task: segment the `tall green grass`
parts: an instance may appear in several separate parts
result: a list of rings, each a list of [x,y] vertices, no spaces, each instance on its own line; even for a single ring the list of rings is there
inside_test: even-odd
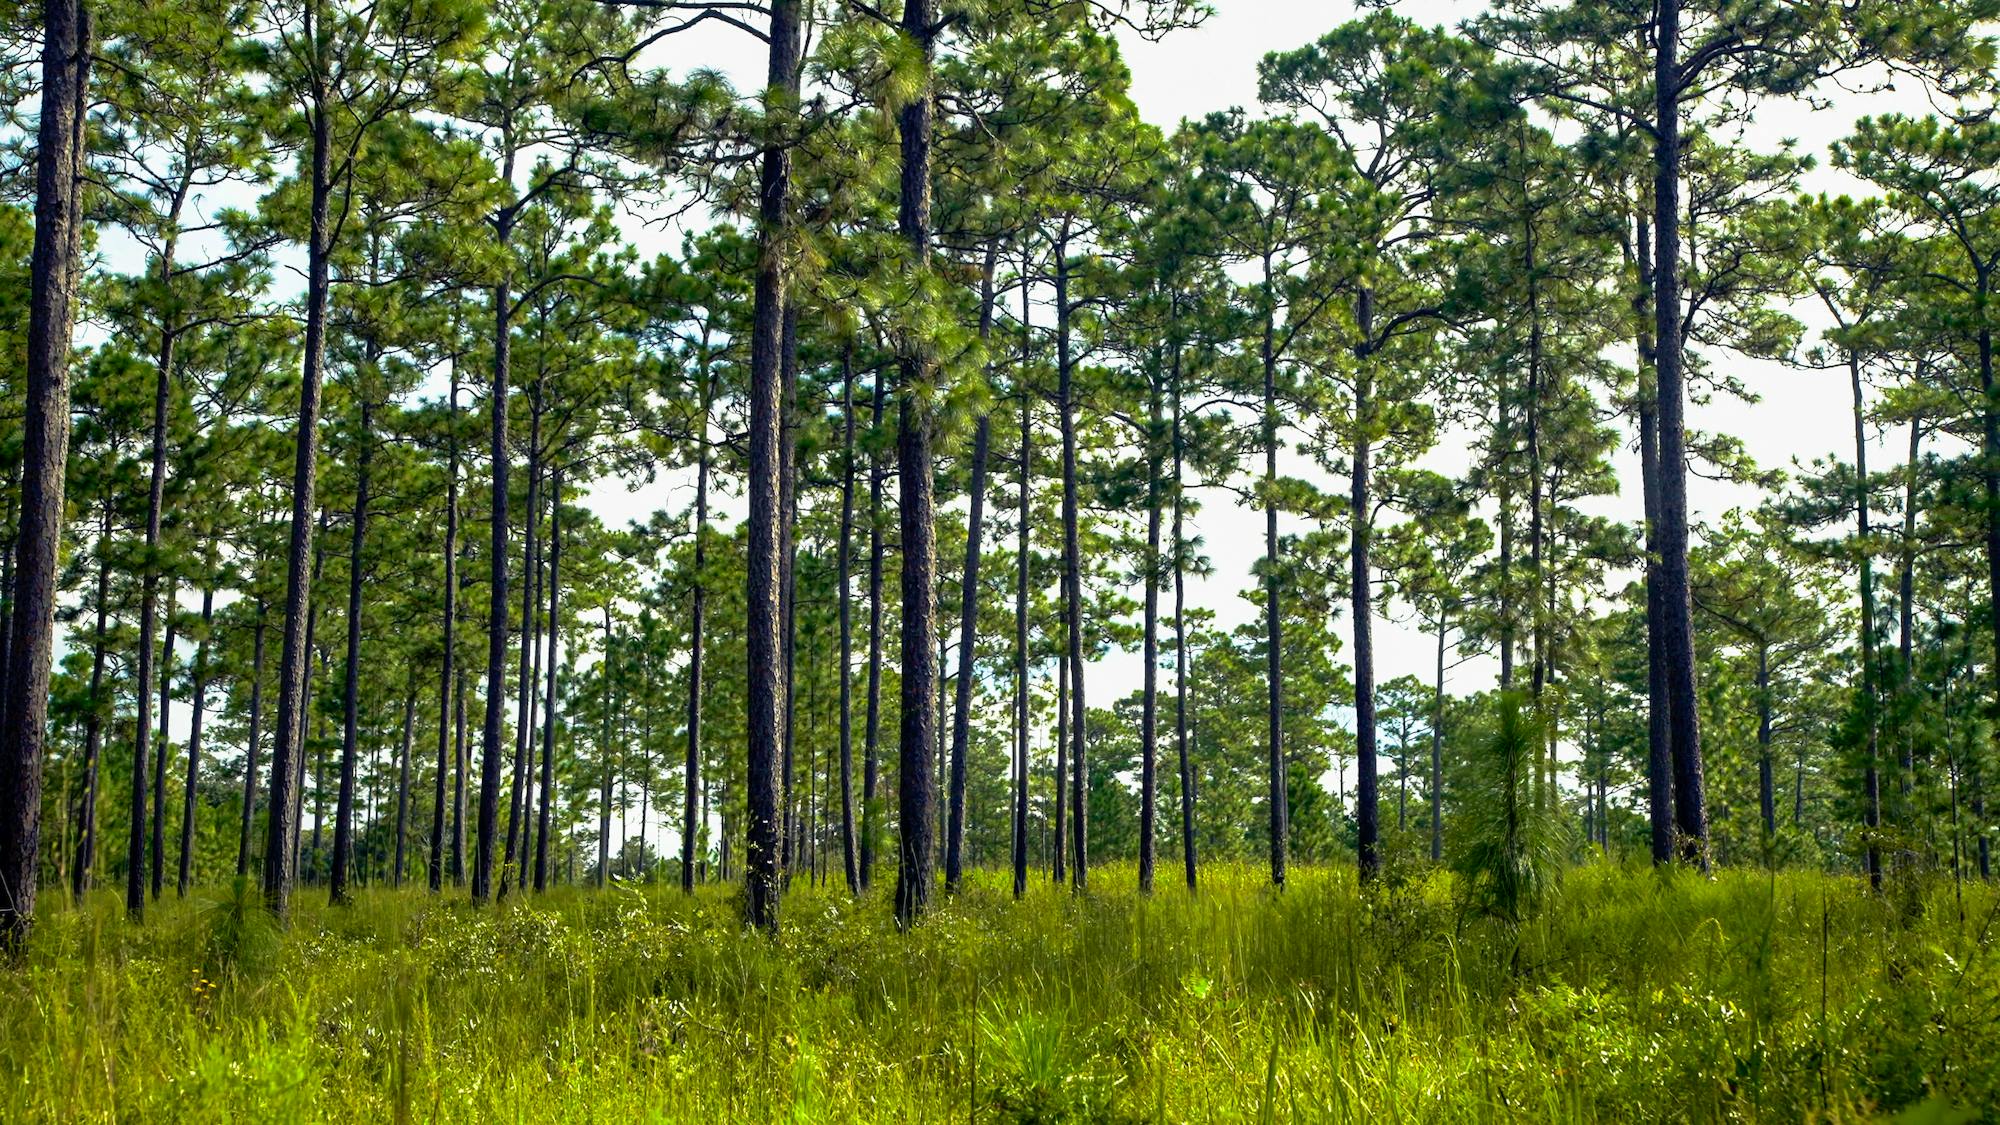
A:
[[[1908,1121],[1995,1120],[2000,1106],[2000,968],[1993,945],[1995,890],[1968,886],[1962,916],[1948,884],[1880,898],[1851,878],[1728,872],[1713,880],[1604,865],[1569,871],[1561,897],[1517,925],[1464,913],[1446,875],[1422,876],[1361,894],[1348,870],[1301,870],[1281,895],[1252,867],[1209,868],[1197,897],[1174,885],[1141,900],[1131,870],[1101,870],[1088,898],[1042,884],[1017,905],[999,877],[983,876],[911,934],[895,932],[885,894],[855,905],[841,891],[794,885],[777,942],[741,930],[729,891],[710,888],[689,901],[669,887],[560,892],[479,912],[454,896],[374,889],[343,910],[303,893],[289,932],[271,931],[247,890],[222,889],[129,926],[108,895],[88,909],[45,912],[23,963],[0,974],[0,1120],[15,1121],[1027,1121],[1852,1121],[1902,1113]]]

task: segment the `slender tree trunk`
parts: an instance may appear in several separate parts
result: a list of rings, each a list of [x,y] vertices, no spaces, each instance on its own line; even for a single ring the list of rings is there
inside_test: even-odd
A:
[[[1067,225],[1055,244],[1058,373],[1063,479],[1062,507],[1064,566],[1063,592],[1069,691],[1070,780],[1072,880],[1078,891],[1088,887],[1087,797],[1087,744],[1082,625],[1082,603],[1077,459],[1075,369],[1071,348],[1072,312],[1069,299],[1069,244]]]
[[[354,819],[355,782],[358,757],[358,722],[362,644],[362,593],[367,571],[365,553],[374,441],[374,404],[365,390],[360,395],[359,449],[356,463],[357,481],[350,536],[342,740],[330,884],[330,900],[338,906],[351,902],[349,883],[355,832]]]
[[[1160,563],[1162,520],[1160,429],[1162,421],[1162,402],[1157,379],[1149,377],[1147,430],[1145,440],[1147,472],[1146,491],[1147,546],[1144,561],[1143,628],[1142,654],[1143,664],[1140,782],[1139,886],[1142,894],[1151,894],[1154,886],[1157,840],[1157,761]]]
[[[1430,853],[1433,863],[1442,861],[1442,798],[1443,794],[1442,749],[1444,722],[1444,688],[1448,629],[1449,625],[1446,610],[1440,605],[1436,626],[1436,647],[1430,739],[1430,778],[1429,793],[1430,815]]]
[[[452,706],[454,715],[453,757],[454,761],[452,809],[451,874],[455,886],[463,886],[467,880],[465,861],[466,844],[465,823],[467,777],[469,766],[467,743],[467,718],[465,670],[461,664],[455,671]]]
[[[144,879],[148,864],[148,842],[144,832],[147,815],[147,769],[150,763],[156,770],[167,751],[162,745],[155,756],[149,746],[154,730],[150,695],[155,674],[155,644],[159,627],[158,600],[160,542],[165,478],[167,470],[166,448],[174,338],[170,332],[162,332],[156,366],[144,565],[140,611],[140,631],[135,694],[138,710],[135,731],[131,842],[128,857],[128,912],[135,918],[143,916]],[[158,867],[158,832],[152,840],[152,865]],[[158,816],[156,789],[153,814]]]
[[[1054,835],[1051,857],[1052,880],[1059,886],[1067,880],[1067,825],[1069,724],[1070,720],[1069,691],[1070,663],[1066,651],[1058,657],[1056,712],[1057,726],[1053,773],[1054,805]]]
[[[1879,889],[1883,876],[1881,848],[1882,829],[1879,754],[1879,712],[1876,679],[1877,662],[1870,489],[1867,478],[1865,399],[1859,353],[1850,347],[1846,355],[1851,385],[1857,485],[1854,498],[1859,549],[1860,646],[1861,652],[1861,702],[1864,724],[1864,809],[1865,863],[1871,886]]]
[[[958,891],[963,875],[967,772],[970,731],[970,713],[976,652],[977,605],[987,461],[990,439],[990,416],[982,412],[977,422],[971,474],[967,547],[960,589],[959,663],[955,686],[955,713],[951,736],[950,778],[947,802],[946,865],[945,887],[949,894]],[[994,278],[998,249],[997,239],[989,241],[984,255],[978,335],[983,342],[990,337],[995,310]]]
[[[1990,274],[1984,270],[1980,271],[1977,298],[1977,353],[1982,400],[1981,423],[1982,485],[1986,509],[1985,544],[1987,556],[1990,626],[1995,644],[2000,645],[2000,382],[1996,382],[1992,333],[1988,319]],[[1984,770],[1974,780],[1972,808],[1975,823],[1985,825]],[[1990,878],[1990,839],[1982,830],[1977,844],[1981,880]],[[2000,658],[1993,665],[1996,695],[2000,695]]]
[[[294,827],[291,833],[291,863],[294,871],[302,870],[300,860],[302,850],[306,769],[304,721],[301,717],[293,759],[291,816]],[[318,514],[312,565],[307,585],[309,590],[320,587],[324,564],[326,535],[329,511],[322,507]],[[304,648],[309,660],[317,653],[322,676],[325,671],[326,655],[315,639],[320,605],[315,601],[309,606],[304,636]],[[313,699],[310,663],[303,695],[309,708]],[[320,725],[323,733],[325,717],[323,711],[320,715]],[[317,853],[317,839],[315,839],[315,857]]]
[[[470,896],[475,904],[484,904],[493,897],[494,849],[498,819],[504,731],[508,645],[508,514],[509,498],[508,401],[510,392],[512,319],[515,309],[509,280],[503,276],[492,290],[493,352],[489,399],[491,475],[488,560],[489,572],[485,706],[481,736],[481,761],[478,815]],[[511,239],[514,211],[502,211],[495,236],[504,254]]]
[[[455,358],[451,365],[450,386],[446,417],[447,439],[446,522],[443,550],[443,606],[441,622],[442,648],[439,677],[439,702],[436,763],[429,861],[427,873],[429,889],[435,894],[442,891],[445,861],[446,792],[454,686],[457,677],[456,648],[458,517],[458,367]],[[459,864],[454,860],[454,879]]]
[[[540,491],[543,469],[541,454],[541,424],[544,411],[543,378],[539,375],[531,390],[530,436],[528,446],[528,486],[524,511],[521,625],[514,758],[502,865],[498,893],[503,900],[525,871],[527,820],[532,811],[534,706],[538,674],[540,557],[539,553]]]
[[[937,641],[932,408],[920,400],[937,374],[927,340],[899,340],[901,382],[897,449],[903,566],[901,578],[902,620],[899,809],[899,866],[895,913],[900,927],[912,926],[928,910],[934,870],[931,830],[935,803],[935,784],[928,752],[933,740],[939,669],[930,660]],[[901,152],[898,227],[916,268],[923,269],[930,255],[933,56],[938,24],[935,0],[905,0],[901,28],[918,50],[921,71],[913,95],[896,113]]]
[[[839,652],[839,758],[841,809],[841,840],[844,875],[850,895],[859,895],[861,888],[857,847],[852,735],[852,672],[853,640],[851,594],[853,515],[855,496],[855,411],[853,349],[850,343],[843,352],[843,434],[842,491],[837,565]],[[690,809],[695,795],[689,789]]]
[[[780,446],[782,439],[782,318],[786,303],[785,248],[790,206],[790,154],[786,137],[766,137],[760,167],[758,225],[759,254],[754,289],[749,426],[747,600],[747,730],[748,836],[746,915],[752,926],[777,931],[781,866],[778,779],[781,718],[787,686],[780,680],[781,638]],[[766,99],[781,124],[796,112],[800,34],[799,0],[771,0]]]
[[[185,897],[192,883],[196,817],[202,740],[209,672],[210,634],[213,622],[214,594],[211,583],[205,583],[202,601],[202,635],[197,647],[193,672],[191,707],[192,713],[183,801],[179,859],[176,887],[178,897]]]
[[[1671,862],[1675,833],[1674,798],[1674,766],[1666,660],[1662,653],[1665,625],[1659,562],[1661,546],[1660,527],[1657,359],[1658,350],[1651,332],[1642,328],[1637,343],[1641,372],[1637,410],[1646,542],[1645,583],[1647,620],[1647,770],[1651,857],[1656,865]],[[1638,266],[1643,296],[1637,303],[1649,302],[1655,286],[1649,222],[1642,216],[1635,224]]]
[[[884,470],[879,450],[871,449],[870,483],[869,640],[867,693],[864,738],[864,766],[862,820],[860,839],[860,883],[864,892],[871,885],[878,828],[879,741],[883,636],[882,619],[884,576],[884,546],[882,538]],[[885,379],[879,372],[873,382],[871,419],[876,433],[883,431],[885,407]]]
[[[159,678],[159,701],[158,752],[152,758],[152,787],[151,836],[149,850],[151,897],[154,901],[160,897],[164,884],[165,785],[168,759],[171,755],[170,710],[173,654],[176,642],[177,606],[177,576],[169,576],[165,613],[166,624],[161,652]]]
[[[1663,633],[1661,651],[1666,667],[1675,787],[1675,818],[1683,858],[1708,869],[1708,828],[1700,737],[1688,562],[1685,406],[1680,277],[1680,76],[1678,59],[1680,0],[1659,0],[1656,4],[1654,223],[1656,227],[1654,301],[1658,403],[1658,561]]]
[[[1372,517],[1370,428],[1373,423],[1372,369],[1374,362],[1372,352],[1361,356],[1356,370],[1354,394],[1355,430],[1350,493],[1350,607],[1353,631],[1353,672],[1356,708],[1358,871],[1363,883],[1375,877],[1380,867],[1379,845],[1376,708],[1373,667],[1372,622],[1373,600],[1369,566]],[[1357,304],[1357,324],[1363,341],[1373,339],[1372,290],[1362,289]]]
[[[802,843],[795,792],[796,672],[797,620],[795,608],[796,549],[795,538],[798,497],[797,466],[798,311],[795,303],[787,301],[781,322],[778,547],[783,695],[781,717],[780,792],[782,808],[781,882],[788,889],[791,869],[800,859]]]
[[[409,794],[409,782],[417,689],[413,668],[406,694],[398,760],[398,779],[396,789],[396,821],[393,865],[391,875],[391,885],[400,889],[405,873],[406,859]]]
[[[599,751],[601,759],[601,772],[599,806],[598,861],[595,882],[600,889],[607,885],[612,855],[610,845],[613,772],[613,713],[615,705],[612,679],[616,656],[611,620],[611,608],[608,602],[604,607],[603,634],[603,660],[601,672],[603,679],[603,708]]]
[[[708,498],[710,463],[708,429],[712,394],[707,355],[707,342],[704,338],[701,367],[700,433],[697,472],[696,515],[691,606],[687,709],[687,739],[685,761],[685,796],[682,880],[682,891],[692,894],[695,883],[694,868],[701,831],[706,824],[705,810],[698,817],[697,800],[703,789],[701,766],[702,744],[702,702],[706,607],[706,541],[708,533]]]
[[[1898,586],[1900,689],[1907,698],[1915,692],[1913,649],[1917,513],[1920,500],[1922,417],[1918,415],[1911,418],[1905,477],[1905,490]],[[1899,790],[1905,818],[1913,815],[1912,796],[1915,778],[1913,724],[1904,720],[1899,738]]]
[[[261,595],[257,598],[253,635],[253,651],[249,706],[249,726],[246,748],[239,845],[235,874],[239,879],[247,876],[250,867],[256,803],[258,763],[263,719],[262,694],[266,649],[267,617],[266,606]]]
[[[1770,643],[1760,638],[1757,651],[1758,742],[1759,799],[1767,864],[1771,862],[1769,849],[1775,838],[1776,820],[1772,749],[1773,722],[1770,668]]]
[[[309,655],[306,636],[311,603],[310,574],[316,509],[318,433],[329,283],[331,168],[331,140],[325,47],[315,42],[311,64],[310,158],[311,170],[306,325],[293,479],[284,633],[280,653],[277,732],[273,750],[263,892],[273,913],[285,919],[296,874],[296,847],[298,839],[297,778],[301,776],[303,735],[308,708],[307,689]],[[324,0],[309,0],[312,25],[318,28],[324,17]]]
[[[1279,584],[1279,544],[1276,490],[1279,417],[1276,398],[1275,296],[1271,261],[1268,253],[1263,261],[1264,319],[1260,356],[1263,375],[1262,443],[1265,457],[1264,476],[1265,552],[1266,704],[1270,873],[1273,885],[1282,888],[1286,883],[1289,828],[1287,769],[1282,736],[1282,627]]]
[[[80,829],[72,874],[72,896],[79,904],[89,889],[93,873],[96,843],[97,784],[102,742],[103,714],[103,676],[106,648],[109,583],[109,543],[111,508],[107,502],[102,506],[100,527],[96,548],[98,565],[94,602],[91,672],[88,699],[89,710],[85,717],[85,756],[84,781],[78,818]]]
[[[961,590],[958,666],[951,748],[946,855],[946,892],[957,892],[963,876],[967,773],[977,620],[980,561],[990,428],[990,417],[983,413],[978,419],[973,448],[968,536]]]
[[[1186,885],[1192,894],[1198,887],[1198,845],[1195,833],[1195,811],[1188,717],[1189,663],[1185,595],[1185,568],[1187,544],[1184,529],[1184,457],[1182,357],[1178,343],[1174,346],[1172,378],[1173,515],[1172,544],[1173,551],[1176,681],[1176,739],[1179,776],[1183,866]]]
[[[1027,884],[1028,849],[1027,831],[1030,751],[1029,632],[1030,545],[1031,541],[1032,410],[1033,394],[1030,384],[1032,346],[1030,333],[1029,262],[1024,248],[1022,273],[1021,352],[1016,389],[1020,399],[1020,438],[1018,450],[1017,497],[1018,516],[1015,621],[1015,718],[1012,785],[1012,838],[1013,892],[1017,900],[1025,895]]]
[[[562,470],[559,466],[552,475],[549,520],[550,561],[548,570],[546,702],[544,708],[539,806],[537,820],[533,887],[537,894],[547,890],[549,870],[549,837],[552,828],[555,744],[558,727],[558,662],[562,532],[560,517],[562,497]]]

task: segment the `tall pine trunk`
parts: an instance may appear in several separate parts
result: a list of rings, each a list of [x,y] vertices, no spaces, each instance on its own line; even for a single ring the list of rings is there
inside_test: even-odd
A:
[[[931,839],[936,794],[929,753],[933,741],[939,670],[931,658],[937,644],[933,450],[934,408],[926,401],[938,372],[928,341],[907,337],[899,341],[900,376],[897,454],[902,549],[901,598],[901,698],[899,802],[899,866],[895,913],[900,926],[907,928],[928,911],[935,861]],[[896,113],[901,153],[898,228],[916,270],[927,268],[931,241],[931,160],[935,37],[939,31],[935,0],[905,0],[900,29],[917,49],[921,69],[911,97]]]
[[[971,473],[967,547],[961,584],[959,660],[955,686],[955,711],[951,739],[950,779],[947,804],[946,891],[957,892],[963,876],[967,766],[976,644],[978,589],[987,462],[990,438],[990,416],[982,412],[977,421]],[[978,334],[982,341],[990,337],[994,316],[994,275],[999,245],[997,239],[988,241],[982,273]]]
[[[1374,362],[1372,346],[1365,345],[1355,375],[1354,400],[1355,428],[1350,487],[1350,608],[1353,632],[1353,670],[1356,718],[1358,871],[1363,883],[1373,878],[1380,868],[1376,705],[1373,669],[1372,618],[1373,601],[1370,568],[1372,517],[1371,472],[1373,409],[1372,371]],[[1357,325],[1363,342],[1373,338],[1373,293],[1364,287],[1357,300]]]
[[[1857,539],[1859,545],[1858,572],[1860,611],[1861,703],[1864,732],[1863,751],[1864,849],[1865,867],[1872,886],[1879,889],[1883,876],[1881,846],[1881,798],[1879,752],[1879,695],[1877,686],[1876,611],[1871,537],[1871,492],[1867,477],[1865,396],[1859,353],[1851,347],[1845,350],[1852,394],[1852,418],[1855,447],[1856,487],[1854,498]]]
[[[871,886],[878,829],[879,739],[883,642],[882,615],[884,579],[883,506],[884,468],[879,450],[871,447],[870,480],[869,638],[867,694],[865,708],[862,823],[860,837],[860,883],[864,892]],[[878,372],[873,382],[871,418],[875,434],[883,432],[885,405],[885,377]]]
[[[427,874],[429,888],[434,894],[442,890],[446,858],[447,778],[449,767],[451,717],[457,673],[456,646],[458,518],[458,372],[456,360],[451,364],[450,385],[446,416],[447,442],[446,523],[443,550],[443,605],[441,619],[442,649],[439,676],[439,702],[429,864]]]
[[[1015,721],[1012,778],[1012,842],[1013,894],[1017,900],[1026,893],[1028,858],[1027,824],[1028,820],[1030,757],[1029,623],[1030,553],[1031,536],[1032,414],[1033,391],[1029,381],[1033,347],[1030,333],[1029,258],[1023,250],[1021,323],[1022,333],[1020,362],[1016,388],[1020,399],[1020,433],[1017,469],[1017,505],[1018,509],[1015,623]]]
[[[1275,296],[1271,257],[1267,254],[1263,261],[1264,324],[1260,344],[1260,361],[1263,375],[1261,433],[1264,456],[1265,575],[1266,710],[1268,778],[1269,858],[1272,883],[1280,888],[1286,884],[1289,828],[1287,769],[1282,734],[1282,636],[1279,579],[1279,545],[1277,497],[1277,454],[1279,421],[1276,397]]]
[[[1647,776],[1651,859],[1656,865],[1671,862],[1675,829],[1673,758],[1665,660],[1662,656],[1664,621],[1660,573],[1659,490],[1656,359],[1658,350],[1650,328],[1641,327],[1636,343],[1640,370],[1637,416],[1646,552],[1644,575],[1646,606],[1647,676]],[[1635,221],[1636,260],[1640,284],[1634,304],[1642,315],[1650,306],[1654,289],[1654,262],[1649,221],[1642,215]]]
[[[365,547],[372,472],[374,404],[365,390],[360,391],[360,419],[355,500],[350,533],[342,739],[330,884],[330,901],[339,906],[352,900],[348,888],[355,834],[354,805],[358,749],[358,732],[362,639],[362,593],[366,576]]]
[[[109,540],[111,508],[107,502],[102,508],[97,547],[98,562],[94,602],[91,671],[85,720],[85,759],[83,789],[79,805],[79,840],[74,859],[71,888],[73,898],[80,903],[90,886],[96,849],[96,816],[103,722],[103,677],[106,647],[109,583]]]
[[[1189,663],[1186,620],[1185,581],[1187,543],[1184,530],[1185,452],[1182,353],[1177,342],[1173,354],[1172,385],[1173,514],[1172,534],[1176,665],[1176,750],[1179,775],[1182,851],[1185,883],[1191,893],[1198,888],[1198,847],[1195,832],[1195,808],[1188,717]]]
[[[308,711],[308,625],[316,500],[318,436],[328,297],[330,244],[331,148],[330,118],[325,110],[328,61],[323,57],[324,47],[316,43],[311,61],[314,111],[308,114],[311,134],[310,221],[305,341],[292,487],[284,631],[280,652],[277,730],[273,750],[263,892],[272,912],[286,918],[297,867],[299,779],[302,775],[303,732]],[[315,27],[323,18],[323,0],[309,0]]]
[[[1159,588],[1162,521],[1160,430],[1162,419],[1162,402],[1157,377],[1149,375],[1147,429],[1145,437],[1147,546],[1143,562],[1144,574],[1142,659],[1143,663],[1140,782],[1140,824],[1138,882],[1142,894],[1150,894],[1154,888],[1157,836],[1157,735],[1159,639]]]
[[[706,610],[706,550],[710,456],[708,433],[712,389],[707,353],[707,340],[703,341],[700,396],[695,535],[691,600],[688,678],[682,883],[683,892],[693,893],[697,847],[707,817],[698,815],[697,800],[702,791],[702,704]]]
[[[1072,313],[1069,297],[1068,225],[1055,244],[1058,383],[1062,452],[1063,591],[1067,666],[1069,677],[1069,753],[1072,879],[1079,891],[1087,886],[1087,749],[1082,626],[1082,606],[1077,459],[1075,371],[1071,347]]]
[[[748,836],[745,903],[748,922],[775,933],[778,923],[781,866],[778,779],[781,717],[787,686],[780,681],[781,650],[780,591],[780,444],[782,440],[782,322],[786,296],[785,246],[790,206],[790,154],[786,137],[766,136],[761,158],[758,215],[758,260],[754,285],[750,385],[746,603]],[[766,100],[780,123],[797,110],[800,10],[798,0],[771,0]]]
[[[266,649],[267,615],[265,602],[260,594],[256,601],[253,629],[253,647],[249,707],[249,719],[246,745],[239,844],[235,872],[239,879],[248,875],[251,859],[257,791],[257,779],[263,715],[262,694]]]
[[[540,790],[536,824],[536,838],[533,887],[537,893],[547,890],[549,867],[549,837],[552,828],[555,744],[558,726],[558,681],[559,627],[562,532],[560,517],[562,497],[562,468],[557,466],[552,475],[549,514],[549,537],[550,553],[548,573],[546,684],[541,751]]]
[[[855,436],[856,430],[853,352],[851,343],[843,350],[842,422],[843,426],[842,487],[837,566],[839,651],[839,713],[838,736],[841,812],[841,840],[844,875],[850,895],[859,895],[861,888],[857,848],[853,761],[852,668],[853,646],[851,586],[853,519],[855,500]],[[694,790],[688,789],[689,809],[693,810]],[[706,454],[704,445],[702,473],[705,488]],[[692,775],[694,760],[691,753],[689,768]]]
[[[1658,410],[1658,562],[1662,628],[1660,656],[1665,666],[1674,778],[1675,822],[1683,858],[1708,868],[1708,831],[1698,709],[1688,561],[1689,528],[1686,477],[1685,384],[1680,275],[1680,73],[1678,64],[1680,0],[1659,0],[1656,4],[1654,221],[1655,225],[1654,305]],[[1995,561],[1995,576],[2000,580],[2000,558]]]
[[[209,676],[210,634],[213,622],[214,592],[211,582],[205,584],[202,601],[202,634],[197,646],[193,671],[191,706],[192,714],[183,797],[183,804],[176,888],[178,897],[185,897],[192,883],[196,812],[205,709]]]

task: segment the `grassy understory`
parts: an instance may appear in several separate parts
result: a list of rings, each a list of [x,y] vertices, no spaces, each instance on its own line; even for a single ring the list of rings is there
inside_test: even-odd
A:
[[[1896,1114],[1909,1121],[2000,1120],[2000,958],[1993,947],[1995,889],[1941,882],[1874,897],[1856,879],[1730,871],[1713,881],[1601,866],[1571,872],[1559,900],[1522,928],[1460,917],[1445,876],[1360,895],[1348,870],[1300,870],[1280,895],[1252,868],[1209,869],[1197,898],[1173,883],[1141,901],[1129,867],[1096,870],[1088,898],[1040,885],[1018,905],[990,875],[910,935],[890,925],[886,885],[858,907],[837,890],[794,887],[778,943],[741,931],[728,890],[710,887],[689,903],[673,888],[566,891],[485,911],[417,890],[364,892],[354,907],[333,910],[307,891],[288,934],[271,932],[249,896],[217,887],[130,927],[108,893],[86,911],[46,911],[23,967],[0,971],[0,1102],[12,1121],[774,1121],[1860,1120]]]

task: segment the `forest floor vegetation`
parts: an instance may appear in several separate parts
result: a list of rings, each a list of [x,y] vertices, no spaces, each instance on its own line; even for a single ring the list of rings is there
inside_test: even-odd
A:
[[[461,894],[365,888],[347,908],[302,891],[289,931],[275,930],[247,887],[209,887],[130,926],[110,896],[44,910],[22,964],[0,971],[0,1103],[11,1121],[660,1121],[667,1122],[860,1121],[2000,1121],[2000,896],[1991,885],[1909,876],[1877,896],[1858,878],[1729,869],[1713,878],[1602,863],[1568,871],[1560,893],[1518,925],[1466,913],[1447,874],[1390,878],[1362,893],[1350,869],[1300,868],[1281,894],[1252,865],[1205,868],[1197,896],[1172,883],[1142,900],[1129,867],[1097,868],[1088,896],[1036,881],[1025,902],[1011,902],[1003,872],[984,872],[909,934],[895,930],[886,885],[857,904],[840,888],[793,883],[777,941],[742,929],[733,890],[709,886],[689,900],[668,884],[557,891],[475,910]]]

